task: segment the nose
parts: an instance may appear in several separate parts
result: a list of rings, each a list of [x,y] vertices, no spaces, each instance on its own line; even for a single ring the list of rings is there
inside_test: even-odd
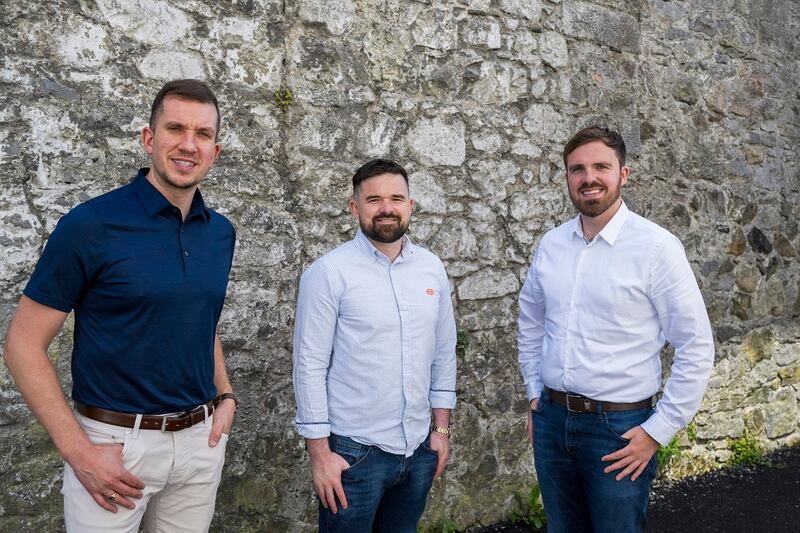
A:
[[[191,131],[185,131],[181,136],[179,142],[178,148],[182,151],[192,153],[197,151],[197,142],[196,135]]]

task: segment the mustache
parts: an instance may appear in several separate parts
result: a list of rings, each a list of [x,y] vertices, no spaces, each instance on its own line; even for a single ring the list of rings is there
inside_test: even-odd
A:
[[[588,189],[594,188],[598,188],[605,189],[606,187],[601,183],[597,181],[594,181],[594,182],[586,184],[580,185],[577,191],[577,192],[581,192]]]

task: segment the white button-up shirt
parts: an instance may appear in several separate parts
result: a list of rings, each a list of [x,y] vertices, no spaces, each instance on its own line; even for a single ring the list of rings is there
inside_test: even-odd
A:
[[[456,331],[448,279],[443,265],[434,254],[413,244],[405,236],[401,253],[393,263],[373,246],[359,229],[354,239],[338,247],[313,263],[301,277],[295,322],[293,357],[293,373],[297,410],[296,425],[301,436],[312,439],[326,437],[332,432],[395,454],[410,456],[429,434],[431,408],[453,408],[455,404],[456,361],[455,356]]]
[[[675,349],[671,374],[655,412],[641,427],[660,444],[667,444],[674,434],[689,422],[699,407],[713,363],[714,347],[712,333],[704,302],[680,241],[668,231],[632,212],[623,203],[616,214],[591,242],[585,241],[579,217],[547,232],[535,253],[519,298],[519,360],[529,399],[538,398],[544,386],[556,390],[580,394],[593,399],[612,402],[636,402],[652,396],[658,391],[661,381],[660,351],[667,340]]]

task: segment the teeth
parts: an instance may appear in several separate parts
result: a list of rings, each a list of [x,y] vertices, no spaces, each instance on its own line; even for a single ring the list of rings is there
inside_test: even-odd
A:
[[[177,166],[185,168],[190,168],[194,166],[194,163],[190,161],[180,160],[174,159],[173,161]]]

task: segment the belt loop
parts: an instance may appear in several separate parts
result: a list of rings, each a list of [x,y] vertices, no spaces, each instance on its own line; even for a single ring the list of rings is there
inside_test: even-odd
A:
[[[141,423],[143,416],[141,413],[137,413],[133,428],[131,434],[133,439],[138,439],[140,428]]]
[[[204,412],[204,425],[208,425],[209,412],[207,403],[202,405]]]

